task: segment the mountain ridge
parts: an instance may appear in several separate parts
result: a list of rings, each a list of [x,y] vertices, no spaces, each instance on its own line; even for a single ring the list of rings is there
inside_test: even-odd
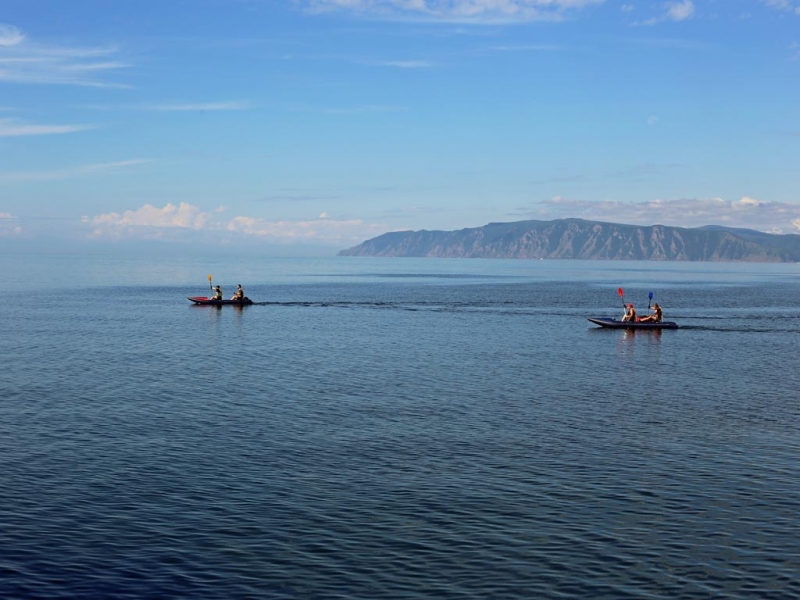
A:
[[[389,232],[339,252],[339,256],[554,259],[692,261],[732,262],[800,262],[800,234],[771,234],[752,230],[712,225],[696,228],[685,228],[661,225],[641,226],[570,218],[550,221],[531,220],[503,223],[492,223],[479,227],[451,231],[431,230]]]

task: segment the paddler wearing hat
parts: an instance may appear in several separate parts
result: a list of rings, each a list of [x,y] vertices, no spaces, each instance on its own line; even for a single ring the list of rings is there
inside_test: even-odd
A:
[[[636,322],[636,313],[633,303],[628,303],[625,314],[622,319],[623,322]]]

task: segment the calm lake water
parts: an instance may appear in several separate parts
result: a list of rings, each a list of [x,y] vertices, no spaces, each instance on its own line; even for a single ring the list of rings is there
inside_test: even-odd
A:
[[[324,259],[142,258],[0,255],[5,292],[0,299],[0,482],[0,597],[7,598],[529,598],[800,598],[800,401],[800,265],[330,258]],[[586,316],[622,316],[618,287],[642,310],[649,290],[681,329],[665,332],[597,330]],[[228,296],[239,282],[256,305],[240,309],[191,306],[186,296],[206,294],[210,272]]]

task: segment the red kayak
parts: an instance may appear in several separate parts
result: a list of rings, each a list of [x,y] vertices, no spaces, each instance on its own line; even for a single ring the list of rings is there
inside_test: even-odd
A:
[[[589,321],[605,328],[628,329],[678,329],[677,323],[668,321],[652,322],[635,322],[629,321],[625,322],[610,318],[588,318]]]
[[[250,299],[246,297],[241,300],[216,300],[212,298],[204,297],[188,297],[188,299],[198,305],[208,305],[217,306],[228,305],[241,306],[254,304]]]

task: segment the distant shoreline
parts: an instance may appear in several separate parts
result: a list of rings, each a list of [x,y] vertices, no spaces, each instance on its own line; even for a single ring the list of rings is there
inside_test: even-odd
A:
[[[524,221],[505,223],[491,223],[481,227],[450,231],[405,231],[387,233],[340,252],[338,256],[462,258],[551,259],[671,261],[686,262],[741,262],[786,263],[800,262],[800,234],[771,234],[753,230],[715,226],[684,228],[660,225],[642,226],[575,219],[560,219],[551,221]]]

